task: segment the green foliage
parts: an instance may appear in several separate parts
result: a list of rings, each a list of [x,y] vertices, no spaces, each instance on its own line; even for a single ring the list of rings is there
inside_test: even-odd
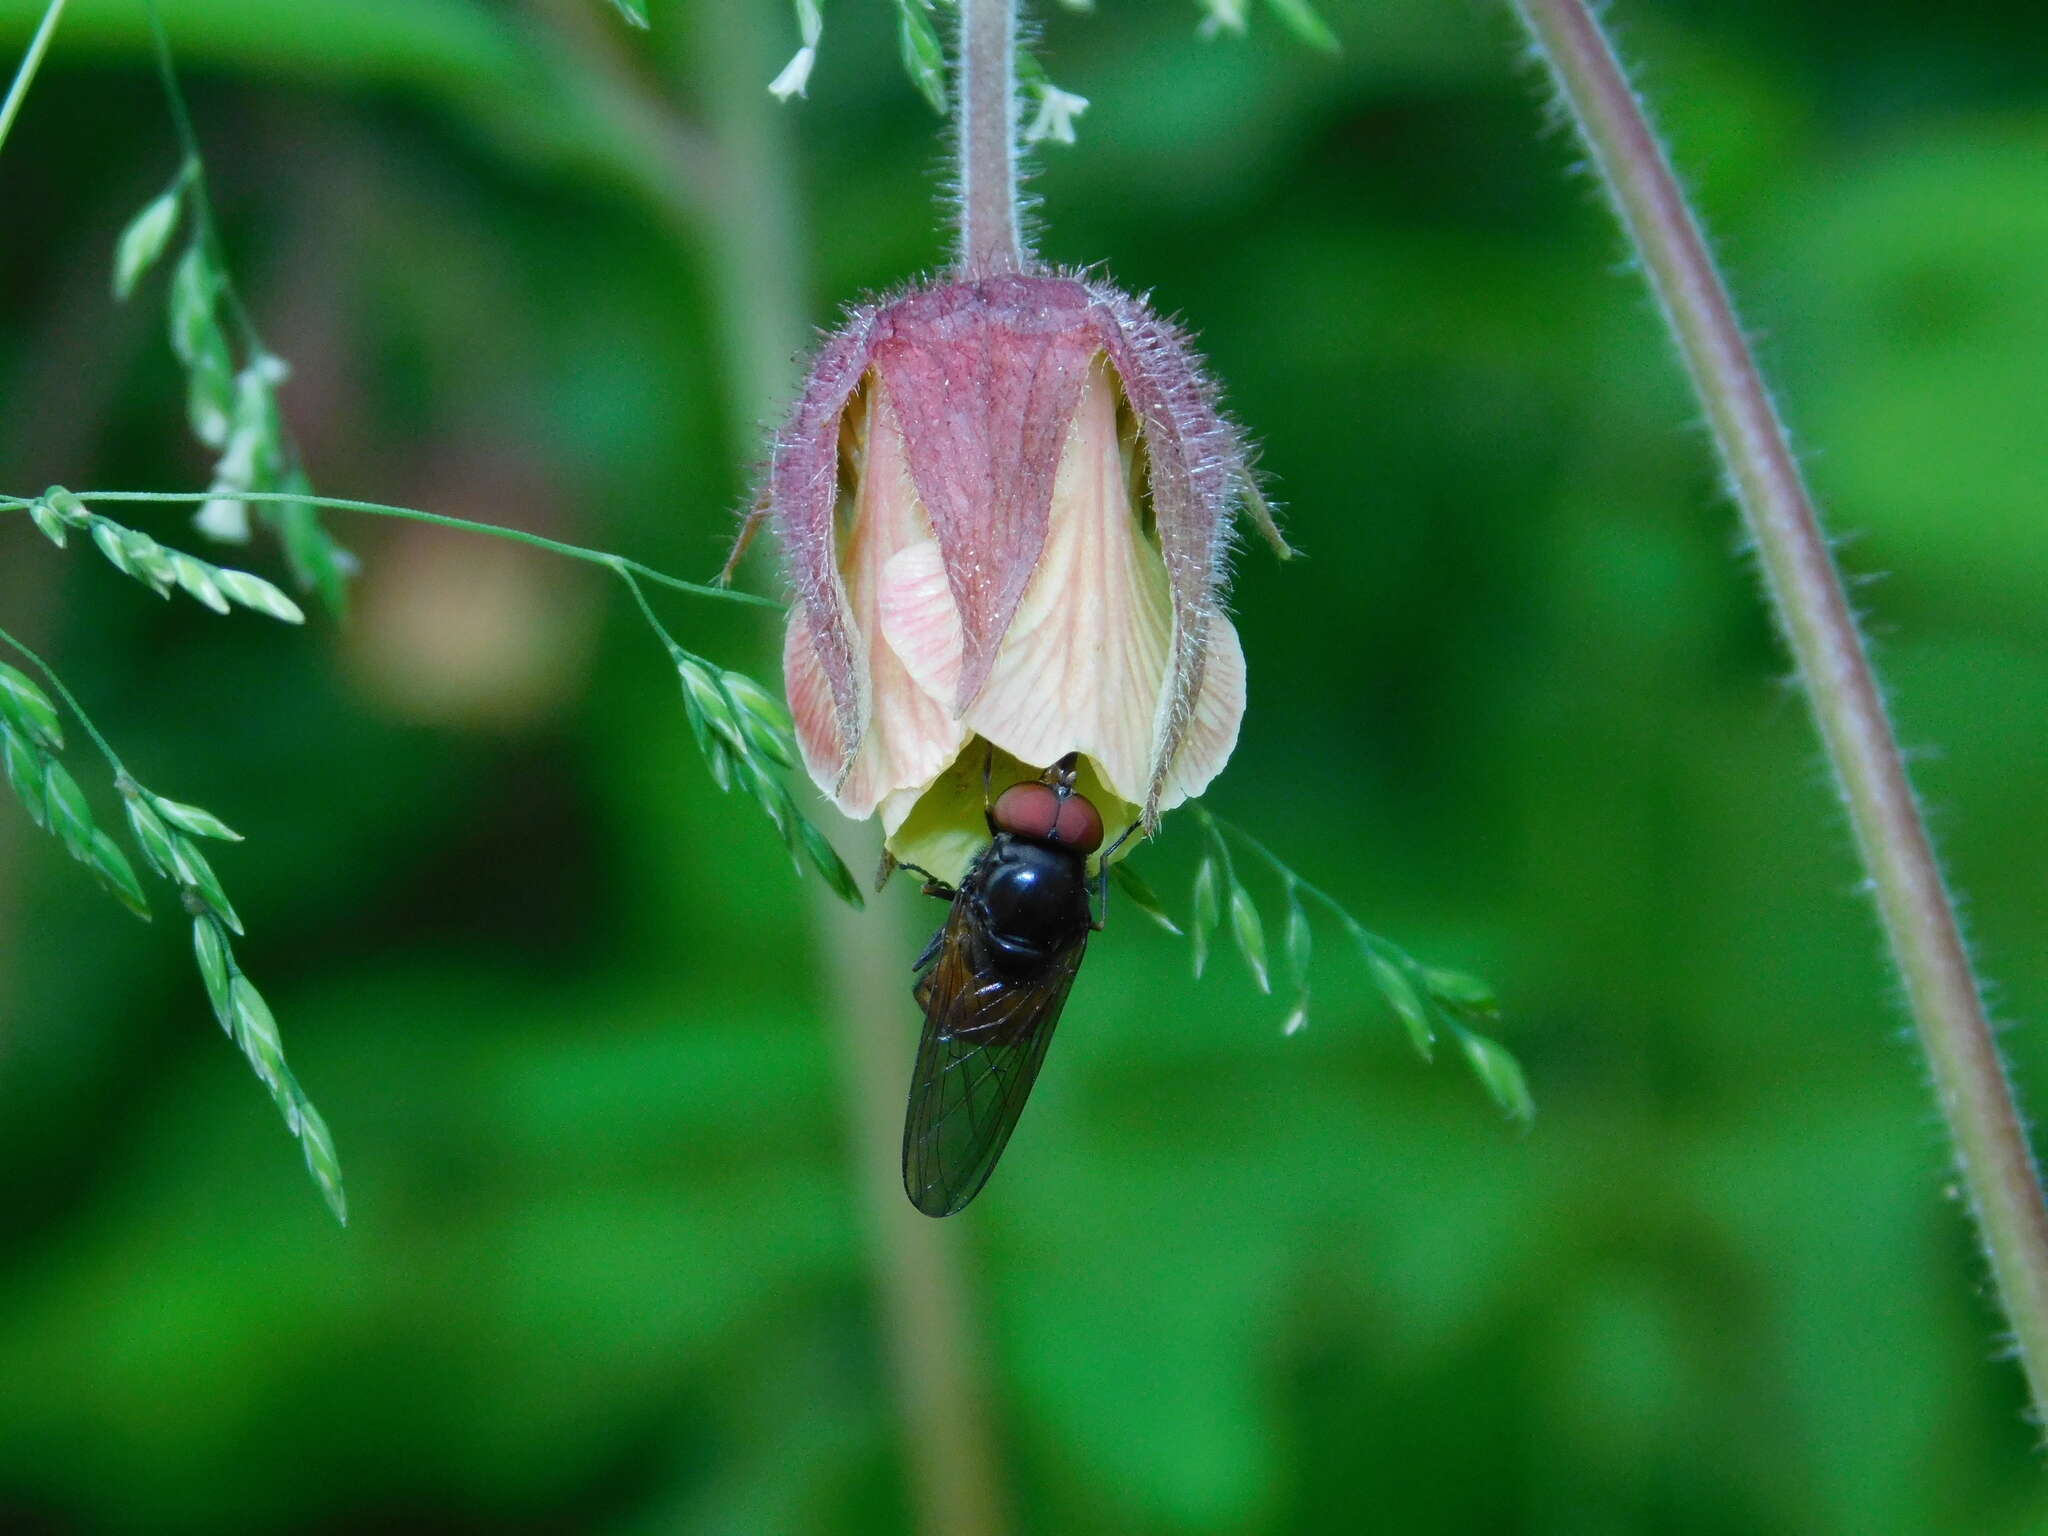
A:
[[[1340,46],[1337,37],[1309,0],[1267,0],[1268,7],[1285,28],[1300,42],[1324,52],[1336,53]],[[1203,15],[1201,30],[1205,33],[1227,32],[1240,35],[1247,31],[1246,0],[1196,0]]]
[[[810,74],[815,62],[822,31],[822,12],[820,0],[794,0],[801,47],[769,87],[770,93],[782,100],[806,93]]]
[[[1422,965],[1396,944],[1366,929],[1336,900],[1305,880],[1259,840],[1196,803],[1187,810],[1205,833],[1191,888],[1189,934],[1195,977],[1203,975],[1212,935],[1226,913],[1235,944],[1255,985],[1265,994],[1273,991],[1266,923],[1251,889],[1238,877],[1232,842],[1264,863],[1279,882],[1285,971],[1294,999],[1281,1027],[1284,1035],[1298,1034],[1309,1021],[1313,938],[1306,904],[1319,905],[1354,940],[1370,978],[1424,1060],[1431,1062],[1439,1033],[1453,1035],[1488,1096],[1515,1121],[1527,1124],[1535,1111],[1522,1069],[1504,1046],[1474,1026],[1499,1018],[1497,1001],[1488,985],[1462,973]],[[1176,934],[1179,930],[1127,863],[1116,867],[1117,878],[1138,905]]]
[[[53,487],[27,508],[35,526],[59,548],[66,547],[67,529],[84,530],[112,566],[167,598],[178,588],[217,613],[227,614],[232,604],[296,625],[304,622],[303,610],[275,585],[249,572],[221,567],[161,545],[150,536],[87,509],[77,497],[61,487]],[[0,498],[0,507],[10,503]]]
[[[935,112],[943,116],[948,110],[947,66],[945,52],[932,20],[934,0],[894,0],[898,18],[899,54],[904,69]]]
[[[1161,901],[1128,861],[1124,860],[1111,865],[1112,877],[1119,888],[1139,910],[1172,935],[1181,936],[1184,931],[1166,911]]]
[[[796,766],[797,748],[787,708],[758,683],[744,674],[719,668],[668,639],[670,653],[679,675],[686,715],[718,789],[750,795],[776,829],[800,874],[807,862],[842,899],[857,908],[865,904],[858,883],[822,832],[803,815],[783,780],[783,772]]]
[[[1281,23],[1300,41],[1321,51],[1332,53],[1339,52],[1338,38],[1308,0],[1267,0],[1268,6]]]
[[[240,835],[206,809],[155,795],[132,777],[83,714],[77,716],[111,765],[132,838],[147,869],[171,883],[194,922],[195,961],[216,1016],[270,1093],[303,1150],[307,1167],[337,1220],[346,1223],[346,1203],[331,1135],[286,1063],[275,1020],[267,1003],[236,961],[228,936],[245,932],[216,872],[194,838],[241,842]],[[18,669],[0,663],[0,751],[10,784],[33,822],[48,831],[122,904],[147,922],[152,913],[133,867],[118,845],[96,825],[84,790],[55,754],[63,748],[59,711],[50,696]],[[42,502],[60,508],[74,526],[80,510],[57,494]],[[0,640],[45,665],[14,638],[0,631]]]
[[[168,244],[179,220],[183,191],[181,183],[160,195],[141,209],[123,232],[117,244],[114,283],[115,298],[125,301],[131,295],[137,282],[154,266]]]
[[[64,747],[55,705],[28,677],[12,667],[0,663],[0,757],[4,757],[6,776],[32,822],[57,837],[70,855],[88,869],[102,886],[128,909],[147,922],[151,915],[133,868],[119,847],[96,826],[84,792],[56,754]]]
[[[174,185],[136,213],[116,243],[114,285],[117,297],[126,300],[167,247],[183,209],[190,234],[167,289],[167,319],[171,349],[186,371],[188,423],[199,443],[216,453],[210,496],[195,521],[207,536],[226,542],[247,542],[251,517],[245,493],[310,493],[311,485],[280,411],[277,392],[290,370],[265,344],[222,261],[202,153],[175,75],[167,38],[153,7],[149,12],[157,64],[185,156]],[[329,535],[310,504],[265,505],[259,515],[281,541],[294,579],[337,613],[343,611],[353,558]]]
[[[1094,100],[1081,153],[1049,157],[1038,181],[1048,260],[1109,263],[1195,325],[1312,559],[1241,562],[1231,604],[1251,665],[1251,715],[1215,802],[1408,949],[1491,977],[1544,1110],[1539,1135],[1505,1136],[1460,1080],[1419,1070],[1345,931],[1311,899],[1313,1027],[1285,1042],[1267,1026],[1294,1010],[1283,897],[1237,852],[1265,922],[1275,997],[1190,968],[1118,886],[998,1184],[967,1214],[969,1366],[1003,1432],[999,1492],[1020,1531],[1321,1536],[1375,1523],[1428,1536],[2021,1534],[2039,1526],[2038,1435],[1988,1348],[1993,1323],[1841,828],[1668,359],[1604,219],[1565,189],[1498,10],[1413,0],[1324,8],[1349,50],[1329,68],[1251,10],[1254,47],[1198,42],[1188,6],[1114,0],[1085,22],[1038,4],[1060,79]],[[541,563],[507,611],[527,631],[582,615],[554,696],[496,725],[403,710],[366,655],[406,571],[397,555],[366,568],[355,632],[333,650],[74,579],[16,605],[147,778],[232,815],[247,844],[201,844],[264,948],[230,939],[292,1034],[288,1059],[349,1142],[350,1230],[329,1231],[193,1011],[184,935],[137,935],[21,815],[0,858],[0,1164],[0,1507],[49,1530],[535,1529],[881,1535],[913,1526],[878,1259],[900,1260],[847,1127],[895,1111],[916,1022],[898,891],[873,899],[856,941],[896,1000],[890,1081],[857,1097],[841,1044],[855,1016],[823,976],[787,869],[739,799],[710,793],[635,625],[595,624],[575,566]],[[1741,280],[1746,313],[1854,541],[1907,738],[1942,747],[1918,768],[2036,1101],[2048,1076],[2047,801],[2026,764],[2048,758],[2048,551],[2035,518],[2044,224],[2036,7],[1814,9],[1612,5]],[[391,491],[447,460],[486,467],[464,509],[708,569],[742,499],[756,407],[726,400],[736,320],[703,279],[708,225],[667,218],[643,151],[585,111],[587,64],[524,8],[445,0],[181,0],[173,12],[210,143],[247,124],[234,167],[235,251],[274,252],[295,303],[252,292],[286,357],[317,337],[365,424],[330,477]],[[75,341],[122,212],[151,193],[148,39],[134,7],[78,2],[1,160],[18,228],[0,301],[11,462],[76,486],[186,483],[191,447],[149,357]],[[898,73],[888,10],[848,0],[781,175],[803,204],[811,322],[933,260],[930,117]],[[689,650],[771,680],[770,616],[690,604]],[[1136,862],[1184,923],[1200,828],[1177,815]],[[14,592],[55,566],[24,518],[0,518],[0,565]],[[483,577],[440,602],[427,635],[467,641]],[[19,53],[43,6],[0,0],[0,54]],[[130,841],[74,742],[66,757],[106,831]],[[787,49],[788,11],[755,6],[764,58]],[[35,380],[92,378],[53,420]],[[87,496],[90,505],[178,543],[172,522]],[[710,91],[675,82],[684,125]]]

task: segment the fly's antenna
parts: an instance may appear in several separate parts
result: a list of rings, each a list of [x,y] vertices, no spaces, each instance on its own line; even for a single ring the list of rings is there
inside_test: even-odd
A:
[[[1047,771],[1046,780],[1054,790],[1062,807],[1074,791],[1078,770],[1078,752],[1069,752]]]
[[[994,748],[992,743],[987,743],[985,752],[982,777],[984,796],[984,814],[986,826],[992,838],[999,831],[993,814],[993,803],[991,786]]]

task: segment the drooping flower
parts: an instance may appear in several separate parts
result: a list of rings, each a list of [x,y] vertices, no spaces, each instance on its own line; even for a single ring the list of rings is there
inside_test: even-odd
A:
[[[982,794],[991,761],[997,788],[1078,752],[1078,789],[1100,809],[1113,835],[1136,822],[1149,834],[1161,813],[1204,790],[1234,749],[1244,706],[1244,657],[1221,599],[1233,512],[1242,505],[1286,552],[1252,480],[1243,446],[1183,334],[1130,295],[1076,276],[1013,273],[932,285],[857,311],[824,345],[775,448],[766,501],[798,589],[785,640],[785,683],[808,772],[849,817],[881,816],[890,855],[951,882],[987,840]]]

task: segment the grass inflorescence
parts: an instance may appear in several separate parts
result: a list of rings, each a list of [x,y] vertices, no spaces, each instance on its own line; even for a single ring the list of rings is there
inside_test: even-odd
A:
[[[211,493],[194,520],[201,533],[222,542],[246,542],[250,535],[250,492],[311,493],[311,483],[279,407],[278,390],[290,373],[287,364],[266,346],[223,260],[200,146],[172,62],[167,38],[153,3],[149,7],[157,63],[183,156],[170,184],[135,213],[115,243],[114,296],[127,301],[166,256],[182,228],[187,235],[168,282],[166,309],[170,346],[185,371],[187,418],[193,434],[215,456]],[[280,539],[295,581],[340,612],[355,561],[326,531],[314,504],[267,503],[257,515]]]
[[[242,570],[219,566],[163,545],[149,535],[89,510],[77,496],[62,487],[54,487],[26,507],[35,526],[59,548],[66,548],[70,530],[84,531],[111,565],[165,597],[180,589],[215,612],[226,615],[236,605],[293,624],[304,623],[304,613],[290,597],[268,580]]]
[[[773,607],[765,598],[675,579],[622,556],[415,509],[278,492],[255,492],[264,505],[310,512],[317,506],[424,521],[533,545],[552,553],[604,566],[627,584],[641,613],[677,668],[685,712],[715,783],[753,799],[774,826],[800,872],[808,864],[849,904],[862,905],[860,886],[823,832],[802,813],[785,780],[797,762],[795,737],[786,706],[755,678],[712,662],[680,644],[652,609],[644,582],[696,596]],[[216,815],[148,791],[128,770],[46,662],[0,630],[0,638],[32,663],[105,755],[124,803],[129,835],[147,869],[172,883],[192,923],[195,956],[215,1015],[264,1083],[304,1150],[307,1165],[337,1217],[345,1220],[345,1202],[331,1135],[285,1062],[273,1013],[233,954],[244,927],[198,839],[240,840]],[[69,549],[78,532],[116,569],[167,598],[180,589],[218,613],[239,606],[294,624],[305,618],[293,599],[263,577],[202,561],[90,508],[87,500],[147,505],[210,502],[211,494],[120,492],[78,494],[54,486],[36,498],[0,495],[0,512],[22,511],[57,548]],[[0,665],[0,761],[24,808],[125,905],[147,920],[151,912],[134,866],[113,838],[93,820],[88,798],[57,755],[65,745],[57,702],[21,670]]]
[[[239,841],[241,837],[210,811],[153,793],[132,775],[42,658],[2,630],[0,639],[35,665],[105,757],[124,808],[128,832],[145,868],[172,884],[192,921],[196,963],[216,1016],[265,1085],[303,1149],[307,1165],[336,1219],[346,1222],[345,1196],[331,1133],[285,1061],[274,1016],[260,992],[236,962],[230,936],[241,937],[244,927],[198,840]],[[0,747],[9,781],[33,821],[50,832],[127,908],[147,921],[152,912],[133,865],[111,835],[95,823],[87,795],[57,755],[64,747],[60,709],[49,693],[18,669],[0,663]]]
[[[1335,921],[1356,946],[1372,980],[1421,1057],[1432,1062],[1440,1038],[1452,1038],[1491,1099],[1515,1121],[1527,1124],[1535,1109],[1521,1066],[1507,1048],[1479,1027],[1497,1022],[1500,1008],[1491,987],[1476,977],[1423,964],[1390,940],[1366,928],[1341,903],[1302,877],[1258,838],[1195,803],[1187,809],[1205,836],[1192,881],[1187,924],[1179,923],[1126,860],[1111,867],[1123,895],[1169,932],[1189,938],[1195,976],[1204,975],[1214,939],[1226,925],[1255,984],[1263,993],[1273,993],[1276,972],[1265,916],[1250,887],[1239,876],[1232,843],[1267,867],[1279,887],[1280,971],[1292,1000],[1281,1029],[1290,1037],[1305,1028],[1310,1016],[1310,971],[1314,945],[1309,909],[1316,906]]]

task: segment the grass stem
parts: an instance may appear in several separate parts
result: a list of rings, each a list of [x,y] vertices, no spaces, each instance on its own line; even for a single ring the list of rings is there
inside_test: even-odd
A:
[[[15,119],[40,66],[68,0],[52,0],[31,40],[0,109],[0,148],[4,146]]]

